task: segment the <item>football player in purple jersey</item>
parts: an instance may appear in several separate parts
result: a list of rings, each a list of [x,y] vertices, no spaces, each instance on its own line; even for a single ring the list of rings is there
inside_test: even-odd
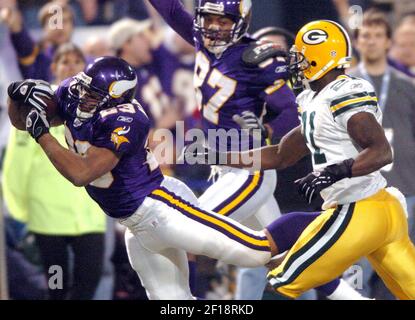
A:
[[[271,44],[261,44],[246,34],[251,19],[251,1],[210,1],[202,0],[197,3],[195,17],[185,11],[180,1],[176,0],[161,1],[157,0],[149,0],[171,27],[187,41],[195,47],[196,53],[194,80],[198,102],[202,118],[202,126],[207,141],[209,130],[225,130],[230,138],[223,141],[219,139],[210,140],[209,146],[221,150],[246,150],[252,148],[253,138],[241,135],[241,121],[246,128],[264,128],[259,144],[264,145],[268,134],[260,121],[265,112],[265,103],[275,116],[269,120],[277,119],[274,126],[275,134],[282,136],[298,124],[295,97],[285,82],[287,75],[283,53]],[[261,171],[251,173],[246,170],[234,169],[212,163],[212,173],[218,175],[216,180],[199,198],[200,205],[205,209],[214,211],[255,228],[260,229],[275,220],[281,214],[278,205],[273,195],[277,182],[275,170]],[[261,286],[251,297],[261,298],[266,282]],[[235,123],[235,115],[239,121]]]
[[[228,218],[209,210],[201,209],[193,192],[181,181],[163,175],[147,146],[147,139],[150,122],[140,104],[133,99],[137,78],[133,68],[121,59],[113,57],[103,57],[96,60],[75,77],[64,80],[54,94],[44,81],[29,80],[14,82],[8,87],[9,107],[16,108],[15,101],[32,107],[26,119],[26,130],[37,141],[58,171],[76,186],[85,186],[88,193],[101,207],[106,214],[114,218],[127,227],[125,236],[130,263],[139,275],[150,299],[192,299],[188,281],[188,268],[186,252],[199,255],[205,255],[232,264],[248,267],[260,266],[270,261],[271,256],[289,249],[300,234],[292,232],[286,237],[284,231],[284,221],[269,226],[269,230],[254,231]],[[50,125],[65,124],[67,144],[70,150],[63,147],[49,132]],[[57,98],[57,111],[53,113],[50,105],[41,97]],[[334,285],[330,283],[325,287]]]
[[[58,171],[76,186],[85,186],[88,193],[100,206],[106,214],[114,218],[127,227],[125,239],[131,264],[138,274],[150,299],[193,299],[188,284],[188,268],[186,252],[223,260],[228,263],[250,267],[262,265],[270,261],[272,244],[264,231],[253,231],[228,218],[199,207],[192,191],[180,181],[163,175],[147,146],[147,139],[150,122],[140,104],[133,99],[137,82],[137,77],[132,67],[121,59],[114,57],[102,57],[90,64],[85,71],[62,82],[55,93],[58,103],[56,115],[51,119],[50,107],[46,108],[44,97],[52,97],[53,93],[44,82],[28,80],[12,83],[7,91],[12,101],[23,102],[33,107],[27,116],[26,129],[40,145]],[[67,144],[70,150],[63,147],[48,131],[52,124],[65,124]]]

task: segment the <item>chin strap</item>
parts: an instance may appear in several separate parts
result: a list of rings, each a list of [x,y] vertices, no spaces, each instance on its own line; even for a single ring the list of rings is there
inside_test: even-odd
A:
[[[214,54],[217,59],[220,59],[225,51],[228,49],[229,45],[224,45],[222,46],[217,46],[207,47],[206,49],[210,52]]]
[[[89,112],[84,112],[77,108],[76,111],[77,118],[81,121],[86,121],[93,117],[96,110],[96,108],[95,108]]]

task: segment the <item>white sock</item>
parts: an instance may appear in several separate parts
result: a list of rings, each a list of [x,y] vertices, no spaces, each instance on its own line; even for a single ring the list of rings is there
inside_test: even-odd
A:
[[[345,281],[341,278],[338,286],[332,294],[326,297],[330,300],[370,300],[372,299],[363,296],[357,291],[353,288]]]

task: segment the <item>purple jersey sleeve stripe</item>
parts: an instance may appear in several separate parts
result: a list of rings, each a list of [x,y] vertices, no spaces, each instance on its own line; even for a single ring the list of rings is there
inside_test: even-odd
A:
[[[193,24],[193,17],[190,13],[186,11],[182,3],[178,0],[149,0],[153,6],[164,19],[168,25],[178,33],[184,39],[192,45],[194,45]]]
[[[33,52],[29,55],[28,56],[19,58],[19,63],[24,66],[29,66],[35,63],[36,60],[39,54],[39,46],[36,45],[33,50]]]
[[[15,49],[19,59],[25,59],[29,58],[33,55],[35,51],[37,46],[28,32],[24,27],[21,31],[22,32],[15,33],[11,33],[10,35],[12,44]],[[32,64],[36,58],[37,54],[36,54],[33,59],[33,60]],[[37,52],[39,52],[38,49]]]
[[[12,44],[16,51],[18,57],[19,67],[23,78],[41,79],[46,81],[50,81],[52,76],[51,74],[50,65],[55,48],[50,47],[42,51],[40,45],[35,43],[27,30],[23,28],[21,32],[17,33],[11,33],[10,35]]]
[[[256,192],[262,184],[263,178],[263,172],[258,172],[253,175],[250,175],[244,184],[237,190],[227,199],[212,210],[217,213],[222,215],[229,216],[239,208],[251,198]]]
[[[256,234],[251,233],[237,226],[230,221],[212,213],[206,211],[193,205],[166,189],[161,187],[161,188],[154,190],[150,196],[155,198],[162,199],[170,205],[185,211],[186,215],[189,214],[203,220],[214,224],[216,229],[218,228],[235,236],[241,241],[269,250],[269,243],[265,235],[261,236]]]

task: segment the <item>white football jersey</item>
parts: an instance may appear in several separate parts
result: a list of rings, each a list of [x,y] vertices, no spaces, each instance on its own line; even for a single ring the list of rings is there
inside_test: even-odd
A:
[[[328,85],[317,94],[311,90],[306,90],[297,97],[302,126],[302,131],[308,147],[311,151],[314,171],[320,171],[329,165],[341,162],[346,159],[357,157],[361,149],[352,139],[347,132],[347,121],[355,114],[361,112],[368,112],[374,115],[379,123],[382,124],[382,113],[377,103],[375,91],[371,84],[365,80],[342,75]],[[386,179],[377,171],[365,176],[344,179],[321,191],[321,195],[324,199],[323,210],[328,209],[337,205],[354,202],[371,196],[386,186]]]

